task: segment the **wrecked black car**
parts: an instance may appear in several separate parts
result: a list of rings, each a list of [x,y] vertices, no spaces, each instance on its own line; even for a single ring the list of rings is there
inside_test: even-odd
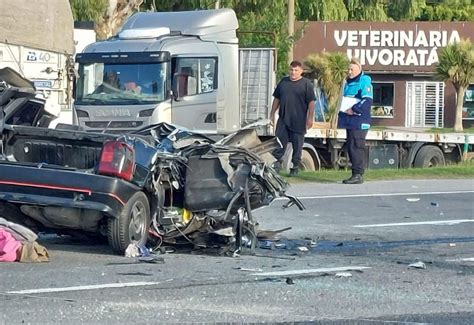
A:
[[[216,142],[204,136],[162,122],[136,132],[123,135],[43,128],[1,123],[0,168],[0,216],[39,231],[52,230],[58,233],[98,234],[106,237],[115,252],[122,254],[130,244],[144,245],[151,240],[154,245],[187,243],[199,248],[218,248],[222,252],[239,252],[242,247],[255,246],[257,226],[251,210],[270,204],[277,196],[287,196],[289,200],[285,205],[303,207],[299,199],[285,195],[288,185],[264,160],[272,160],[270,152],[280,144],[274,138],[261,143],[254,127],[245,128]]]
[[[0,114],[2,114],[1,120],[3,124],[47,127],[51,121],[56,117],[46,111],[44,107],[45,101],[36,97],[36,90],[33,83],[24,78],[11,68],[4,68],[0,70]]]

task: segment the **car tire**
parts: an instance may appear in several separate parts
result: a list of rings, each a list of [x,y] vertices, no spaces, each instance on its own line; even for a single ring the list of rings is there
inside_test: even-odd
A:
[[[123,208],[120,214],[116,218],[111,217],[108,221],[108,238],[109,244],[115,253],[122,254],[124,253],[129,244],[134,242],[140,245],[146,245],[150,223],[150,210],[149,201],[146,195],[142,192],[137,192],[131,197]]]
[[[442,151],[437,147],[428,145],[421,148],[416,155],[414,162],[414,167],[419,168],[425,168],[434,167],[445,166],[445,159]]]

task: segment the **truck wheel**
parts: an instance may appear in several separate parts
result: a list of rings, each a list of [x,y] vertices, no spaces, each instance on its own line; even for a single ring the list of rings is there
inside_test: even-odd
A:
[[[306,171],[315,171],[315,164],[312,156],[307,150],[303,150],[300,164],[300,169]]]
[[[108,241],[114,252],[119,254],[123,254],[130,243],[135,242],[140,245],[144,245],[146,244],[150,222],[150,210],[148,198],[143,192],[136,192],[129,200],[123,208],[119,216],[115,218],[109,218],[108,223]]]
[[[416,155],[414,163],[414,167],[420,168],[433,167],[441,166],[445,166],[445,161],[443,153],[439,148],[434,146],[428,145],[429,146],[424,146],[420,149]]]

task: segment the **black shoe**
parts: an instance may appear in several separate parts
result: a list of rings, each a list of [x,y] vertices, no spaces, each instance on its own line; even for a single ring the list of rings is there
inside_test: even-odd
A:
[[[297,176],[299,171],[298,168],[291,168],[290,171],[289,176],[288,174],[289,177],[293,177]]]
[[[362,175],[358,174],[353,174],[349,179],[343,180],[343,183],[346,184],[361,184],[363,183],[363,179]]]

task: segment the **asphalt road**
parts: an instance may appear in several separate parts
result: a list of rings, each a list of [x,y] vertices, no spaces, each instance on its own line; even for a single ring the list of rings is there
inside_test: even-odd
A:
[[[163,263],[151,264],[111,254],[108,246],[74,241],[69,238],[48,236],[40,242],[49,249],[51,262],[42,264],[0,263],[0,323],[10,324],[23,323],[89,323],[230,322],[304,322],[366,324],[473,324],[474,318],[474,179],[444,180],[370,182],[360,185],[322,184],[296,184],[289,191],[301,198],[307,209],[299,212],[295,207],[284,210],[280,207],[285,201],[277,200],[270,206],[254,212],[263,231],[293,227],[280,235],[280,240],[272,245],[262,242],[255,256],[243,255],[237,258],[206,255],[195,252],[163,254]]]

